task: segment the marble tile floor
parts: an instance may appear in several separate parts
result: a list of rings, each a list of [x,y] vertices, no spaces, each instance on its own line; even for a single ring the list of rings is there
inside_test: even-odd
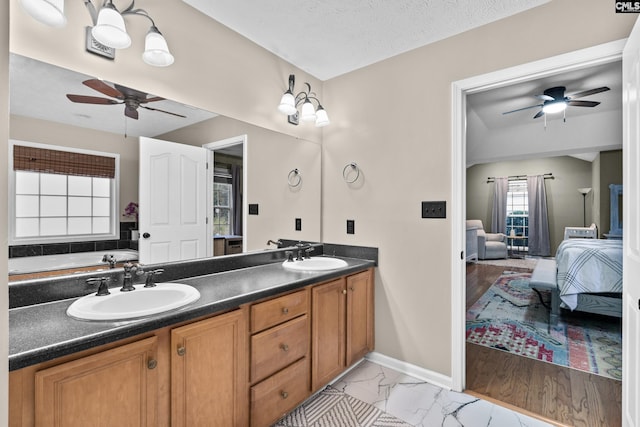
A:
[[[333,383],[333,387],[374,406],[416,427],[430,427],[434,426],[451,427],[535,427],[552,426],[550,424],[467,394],[450,391],[366,360]]]

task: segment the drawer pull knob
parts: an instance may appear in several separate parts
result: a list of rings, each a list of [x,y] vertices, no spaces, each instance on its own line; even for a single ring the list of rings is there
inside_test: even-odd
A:
[[[288,352],[289,350],[289,346],[286,344],[281,344],[280,347],[284,352]]]
[[[284,314],[288,314],[289,311],[287,307],[283,307],[285,308],[282,308],[282,313]]]
[[[289,398],[288,397],[288,392],[284,391],[280,391],[282,392],[280,393],[282,398],[285,399]]]
[[[183,346],[177,348],[177,354],[180,356],[184,356],[186,353],[186,348]]]
[[[148,369],[150,369],[151,370],[156,368],[157,366],[157,360],[153,359],[149,359],[148,362]]]

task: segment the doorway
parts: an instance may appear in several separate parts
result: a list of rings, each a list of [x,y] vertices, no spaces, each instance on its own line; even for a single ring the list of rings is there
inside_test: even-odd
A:
[[[211,219],[207,225],[207,236],[213,236],[213,256],[227,255],[247,251],[247,239],[243,238],[247,232],[247,210],[244,202],[247,198],[247,162],[248,140],[247,134],[233,137],[203,145],[208,151],[208,165],[207,192],[209,200],[207,204],[214,211],[209,215]]]
[[[452,85],[452,206],[452,229],[453,247],[458,249],[461,255],[459,260],[456,255],[452,261],[452,387],[458,391],[464,390],[466,382],[465,373],[466,360],[465,347],[465,337],[466,265],[464,261],[466,200],[466,118],[467,95],[514,84],[520,82],[537,79],[555,74],[561,71],[583,68],[620,60],[625,41],[621,40],[539,61],[455,82]]]

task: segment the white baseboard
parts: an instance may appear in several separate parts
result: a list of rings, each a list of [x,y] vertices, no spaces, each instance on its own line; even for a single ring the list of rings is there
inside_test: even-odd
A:
[[[365,359],[378,364],[395,370],[437,386],[448,390],[452,390],[452,378],[433,371],[428,370],[406,362],[395,359],[377,352],[371,352],[365,356]]]

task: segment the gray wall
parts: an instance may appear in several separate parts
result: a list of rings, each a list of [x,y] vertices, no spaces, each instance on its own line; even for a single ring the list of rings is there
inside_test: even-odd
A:
[[[490,227],[494,185],[486,182],[488,177],[495,177],[517,175],[537,175],[552,172],[555,178],[545,180],[548,206],[551,246],[552,254],[555,254],[557,247],[562,240],[565,226],[582,226],[583,220],[583,197],[576,189],[583,187],[590,187],[592,183],[592,166],[589,162],[566,156],[548,158],[481,164],[473,166],[467,169],[467,219],[481,219],[487,231]],[[592,223],[591,192],[586,199],[586,218],[587,224]]]

